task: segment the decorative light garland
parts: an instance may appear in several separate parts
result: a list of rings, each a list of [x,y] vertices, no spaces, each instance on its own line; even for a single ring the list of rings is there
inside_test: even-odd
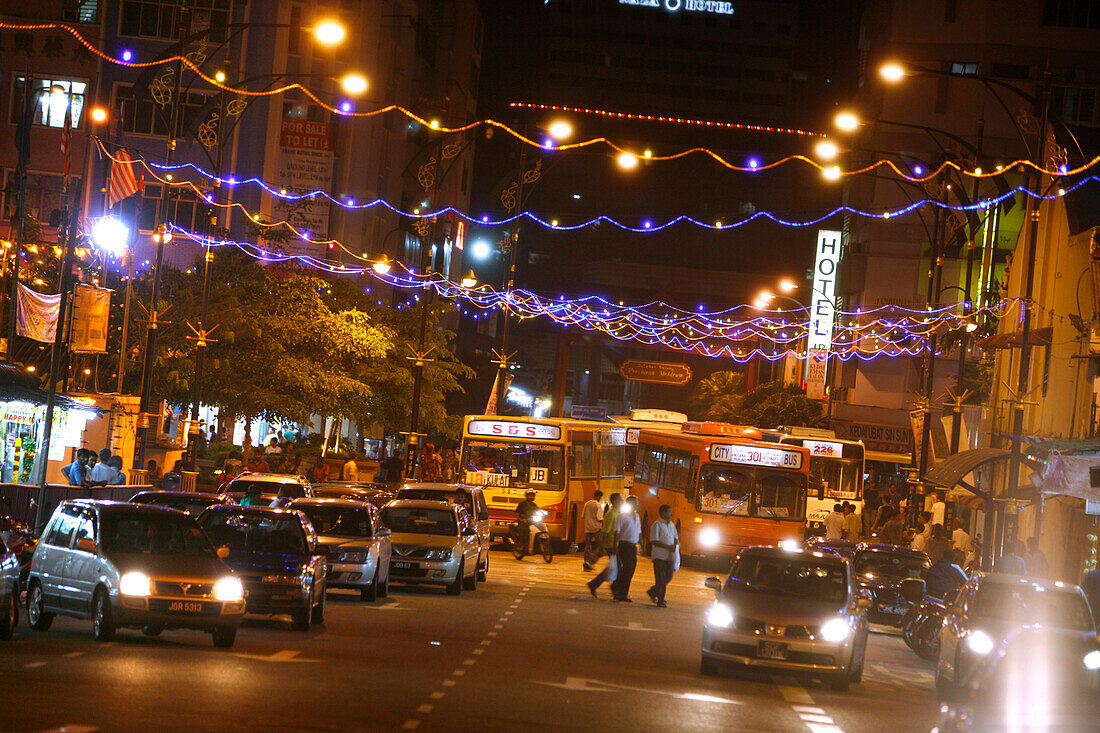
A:
[[[413,121],[444,133],[458,133],[484,126],[500,129],[524,144],[548,151],[572,150],[602,144],[621,154],[637,154],[605,138],[593,138],[573,143],[545,145],[496,120],[488,119],[475,121],[459,127],[445,127],[437,121],[430,121],[401,106],[392,104],[369,112],[357,112],[326,103],[308,88],[298,83],[257,91],[234,87],[204,73],[199,66],[185,56],[177,55],[146,62],[127,60],[114,57],[95,46],[73,27],[59,23],[20,23],[0,22],[0,30],[62,30],[67,32],[92,53],[104,60],[127,68],[144,68],[177,61],[213,87],[242,96],[268,97],[294,90],[300,91],[325,110],[342,117],[367,118],[397,111]],[[1100,155],[1072,170],[1063,165],[1051,171],[1029,160],[1016,160],[993,171],[965,170],[953,161],[946,161],[924,176],[911,176],[891,160],[879,160],[863,168],[844,171],[833,165],[826,166],[802,154],[790,155],[765,165],[754,159],[747,166],[737,165],[709,148],[696,147],[667,155],[647,155],[646,160],[668,161],[698,153],[708,156],[728,169],[739,172],[758,173],[795,161],[806,163],[821,172],[831,170],[833,179],[871,172],[880,167],[888,167],[898,176],[911,182],[928,182],[949,168],[963,175],[976,178],[989,178],[1003,175],[1003,170],[1019,166],[1027,166],[1042,174],[1054,177],[1075,176],[1100,163]]]
[[[616,112],[598,109],[519,102],[512,102],[508,105],[513,108],[583,114],[618,119],[678,124],[690,126],[785,134],[814,137],[827,137],[824,133],[774,126],[755,125],[742,123],[693,119],[665,116]]]

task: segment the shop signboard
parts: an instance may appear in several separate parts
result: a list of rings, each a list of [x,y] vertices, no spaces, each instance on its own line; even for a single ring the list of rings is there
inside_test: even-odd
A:
[[[633,360],[626,360],[620,366],[619,370],[622,377],[627,380],[681,386],[685,385],[692,380],[693,374],[691,367],[686,364],[679,363]]]

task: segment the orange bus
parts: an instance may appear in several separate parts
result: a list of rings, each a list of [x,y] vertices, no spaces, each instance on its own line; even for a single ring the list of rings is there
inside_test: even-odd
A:
[[[805,447],[764,442],[759,429],[716,422],[684,422],[679,433],[657,430],[640,430],[633,491],[638,497],[643,526],[643,539],[648,545],[648,527],[656,518],[661,504],[670,504],[680,533],[682,554],[706,557],[727,557],[750,545],[776,545],[785,540],[803,540],[809,472],[809,453]]]
[[[640,430],[645,429],[679,432],[682,424],[688,420],[687,416],[682,413],[658,409],[632,409],[628,416],[609,416],[611,421],[626,428],[625,462],[624,467],[624,488],[629,492],[633,485],[633,478],[638,446]]]
[[[465,417],[461,450],[462,482],[483,487],[487,502],[491,532],[494,537],[506,536],[515,517],[515,509],[528,490],[536,490],[536,504],[547,513],[545,523],[552,539],[574,541],[584,538],[581,514],[583,504],[600,488],[606,496],[623,490],[624,472],[625,428],[606,422],[560,418],[505,417],[489,415],[475,415]]]

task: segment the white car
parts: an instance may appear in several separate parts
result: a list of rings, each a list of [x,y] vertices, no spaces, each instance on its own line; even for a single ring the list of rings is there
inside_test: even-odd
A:
[[[363,601],[371,602],[388,594],[389,571],[392,549],[389,529],[382,526],[376,509],[369,504],[357,501],[327,498],[294,500],[289,508],[304,512],[318,534],[318,547],[327,547],[327,588],[358,589]]]
[[[459,595],[463,589],[475,591],[478,580],[479,544],[477,530],[472,519],[463,507],[445,502],[417,500],[394,500],[381,509],[381,521],[392,533],[391,538],[393,553],[390,565],[390,579],[397,583],[443,585],[449,595]]]

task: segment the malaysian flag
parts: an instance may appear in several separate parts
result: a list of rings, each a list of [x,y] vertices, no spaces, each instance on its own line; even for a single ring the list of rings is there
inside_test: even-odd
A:
[[[112,168],[108,193],[108,207],[113,208],[116,203],[142,190],[134,175],[133,162],[125,148],[120,148],[115,155],[112,164]],[[142,170],[142,181],[144,181],[144,170]]]
[[[72,96],[69,94],[66,109],[61,137],[61,150],[63,157],[63,190],[68,190],[71,170],[72,117]]]

